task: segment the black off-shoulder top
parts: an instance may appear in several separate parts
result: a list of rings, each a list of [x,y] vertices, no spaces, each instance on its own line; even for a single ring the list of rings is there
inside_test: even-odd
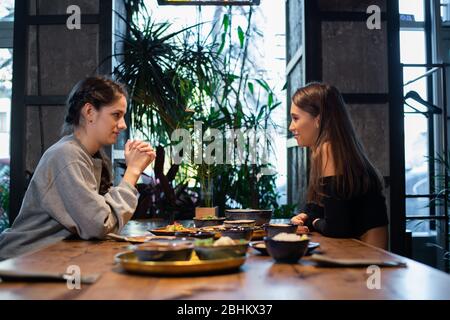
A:
[[[343,238],[358,238],[370,229],[388,225],[387,209],[384,194],[379,190],[371,189],[364,194],[348,199],[339,196],[334,187],[334,180],[337,176],[322,177],[324,196],[321,201],[321,205],[313,203],[307,203],[303,208],[302,212],[306,213],[309,217],[306,224],[311,230],[315,230],[328,237]],[[315,228],[311,225],[316,218],[321,218],[315,224]]]

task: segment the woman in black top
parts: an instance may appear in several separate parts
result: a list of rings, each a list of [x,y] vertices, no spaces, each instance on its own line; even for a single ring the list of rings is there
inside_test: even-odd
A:
[[[301,213],[292,218],[293,223],[302,226],[304,225],[329,237],[356,238],[382,248],[387,248],[388,238],[387,227],[388,223],[385,199],[383,193],[382,179],[367,157],[361,143],[356,135],[341,94],[335,87],[320,83],[312,83],[297,90],[292,99],[291,110],[292,121],[289,128],[293,134],[299,146],[310,148],[310,176],[307,194],[307,202]]]

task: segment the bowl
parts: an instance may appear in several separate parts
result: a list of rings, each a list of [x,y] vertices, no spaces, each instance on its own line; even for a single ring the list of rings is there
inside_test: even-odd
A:
[[[256,220],[228,220],[224,221],[224,227],[226,228],[245,227],[255,227],[256,223]]]
[[[205,260],[228,259],[239,258],[245,256],[248,248],[248,241],[234,240],[235,244],[231,245],[214,246],[212,245],[196,245],[194,249],[196,254],[200,260]]]
[[[215,234],[214,232],[204,231],[180,231],[175,233],[175,237],[180,238],[178,237],[184,238],[188,237],[189,238],[203,239],[214,238]]]
[[[213,218],[194,218],[194,224],[196,228],[208,227],[213,226],[222,225],[226,219],[227,218],[221,217],[217,217]]]
[[[267,251],[266,245],[264,241],[254,241],[249,243],[250,247],[251,247],[261,253],[261,255],[262,255],[266,256],[270,254]]]
[[[253,228],[247,227],[236,227],[234,228],[227,228],[221,231],[220,232],[221,236],[225,236],[229,237],[234,240],[244,239],[245,240],[250,241],[252,237],[253,233]]]
[[[290,241],[286,241],[274,240],[273,238],[265,237],[264,239],[268,253],[275,261],[285,263],[297,263],[300,258],[306,254],[308,248],[309,240]]]
[[[225,215],[228,220],[255,220],[257,226],[260,226],[270,222],[272,216],[273,210],[253,209],[229,209],[225,211]]]
[[[132,250],[140,261],[186,261],[191,259],[192,254],[194,246],[192,242],[188,241],[151,241],[143,244],[132,247]]]
[[[297,225],[289,224],[268,224],[264,225],[264,227],[265,232],[266,230],[267,237],[272,238],[276,236],[277,234],[282,233],[287,233],[291,234],[291,233],[295,234],[297,230]]]

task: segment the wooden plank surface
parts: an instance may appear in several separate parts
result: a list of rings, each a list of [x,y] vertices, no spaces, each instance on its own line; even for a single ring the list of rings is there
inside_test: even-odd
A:
[[[56,272],[65,272],[68,266],[75,265],[80,267],[82,274],[101,273],[101,278],[93,285],[82,284],[80,289],[69,290],[66,283],[42,283],[8,282],[0,283],[0,299],[234,299],[238,300],[251,299],[414,299],[450,299],[450,275],[409,259],[403,258],[408,264],[406,268],[381,268],[381,289],[368,289],[367,280],[370,275],[365,268],[319,268],[306,256],[297,264],[277,264],[269,257],[261,256],[250,248],[247,260],[238,272],[229,274],[189,277],[165,277],[145,276],[128,274],[114,263],[114,255],[127,249],[128,243],[111,241],[76,241],[63,241],[33,253],[1,262],[0,269],[9,270]],[[330,239],[317,234],[311,234],[312,241],[320,242],[322,251],[328,256],[339,258],[400,258],[395,255],[352,239]],[[124,234],[131,235],[139,235],[155,224],[132,221],[125,227]]]

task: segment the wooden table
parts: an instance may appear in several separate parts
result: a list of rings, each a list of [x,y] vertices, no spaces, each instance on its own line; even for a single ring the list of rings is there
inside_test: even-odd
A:
[[[62,241],[39,251],[0,263],[0,269],[31,271],[64,272],[69,265],[78,265],[83,273],[101,273],[101,278],[93,285],[82,285],[81,289],[68,290],[66,283],[40,283],[8,282],[0,283],[0,299],[235,299],[364,299],[450,299],[450,275],[409,259],[401,258],[407,261],[408,266],[404,268],[381,268],[381,289],[368,289],[367,280],[370,275],[365,268],[318,268],[306,256],[297,264],[277,264],[269,257],[262,257],[250,248],[247,260],[238,273],[192,277],[158,277],[127,274],[119,266],[114,264],[114,255],[126,249],[128,243],[111,241]],[[373,247],[352,239],[333,239],[313,234],[312,241],[320,242],[322,251],[329,256],[344,258],[400,258],[390,253]],[[123,233],[133,235],[142,234],[151,225],[148,223],[132,221],[126,227]]]

